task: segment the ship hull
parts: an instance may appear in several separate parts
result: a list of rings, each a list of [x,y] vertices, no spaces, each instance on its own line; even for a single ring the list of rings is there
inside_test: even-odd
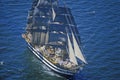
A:
[[[71,71],[60,68],[56,66],[47,60],[47,59],[41,54],[42,53],[36,50],[28,43],[28,47],[35,56],[43,63],[53,71],[58,74],[64,77],[68,78],[72,78],[75,73],[74,73]]]

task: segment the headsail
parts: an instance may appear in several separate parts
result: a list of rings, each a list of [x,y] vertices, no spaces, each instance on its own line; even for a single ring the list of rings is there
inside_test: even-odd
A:
[[[73,50],[71,42],[68,34],[67,33],[68,41],[68,45],[69,55],[70,61],[77,65],[78,65],[74,52],[74,50]]]
[[[83,62],[87,64],[87,63],[81,51],[77,42],[73,33],[72,31],[73,45],[74,43],[74,49],[76,57],[83,61]]]

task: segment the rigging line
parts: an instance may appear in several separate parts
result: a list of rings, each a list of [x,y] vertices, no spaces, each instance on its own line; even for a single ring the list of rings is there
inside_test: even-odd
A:
[[[66,14],[65,13],[65,17],[67,21],[67,23],[70,24],[68,19],[67,18]],[[63,1],[64,7],[66,10],[66,5],[64,1],[61,0],[62,3]],[[71,27],[69,25],[67,26]],[[67,13],[68,13],[68,12],[67,11]]]
[[[69,49],[68,49],[68,45],[66,45],[66,49],[68,54],[69,54]],[[66,33],[68,33],[69,32],[68,27],[65,28],[66,29]],[[65,14],[65,18],[66,18],[68,24],[69,24],[69,22]],[[64,6],[66,8],[66,7],[63,1]],[[67,43],[68,43],[68,40],[67,40]],[[67,37],[67,34],[66,34]],[[62,0],[61,1],[62,2]],[[60,1],[60,0],[59,0]],[[69,26],[69,25],[68,25]],[[67,39],[68,39],[68,38]]]
[[[63,2],[64,6],[65,8],[66,6],[66,5],[64,1],[62,0],[60,1]]]
[[[64,0],[63,2],[64,6],[68,14],[68,11],[66,7]],[[65,16],[66,18],[68,23],[70,23],[66,16],[65,14]],[[81,46],[78,47],[81,49],[82,53],[83,52],[83,48],[82,50]],[[69,16],[71,23],[73,23],[70,16]],[[78,37],[77,38],[77,42],[80,44]],[[72,29],[70,25],[69,26],[72,33]],[[83,53],[84,58],[86,59],[85,55]],[[75,31],[74,31],[75,33],[77,32]]]
[[[51,0],[50,1],[51,6],[53,9],[53,5]]]
[[[68,16],[70,20],[71,23],[73,23],[71,18],[72,17]],[[68,14],[69,12],[67,8],[66,8],[65,8],[67,12]],[[63,2],[64,6],[66,7],[66,5],[64,1]],[[73,31],[77,34],[75,30]],[[62,1],[63,0],[61,0],[61,1]],[[73,29],[74,29],[74,28],[73,27]]]
[[[79,44],[80,46],[80,41],[78,37],[76,37],[77,41]],[[69,15],[70,22],[73,23],[71,17]],[[82,53],[83,52],[83,48],[82,50],[81,46],[78,47],[81,49]],[[74,28],[73,29],[75,33],[76,34],[77,34]],[[85,55],[83,53],[84,58],[86,59]],[[68,9],[66,7],[66,9],[68,13]],[[72,29],[71,28],[71,30],[72,30]]]
[[[88,42],[91,38],[92,37],[96,34],[95,33],[92,35],[91,36],[89,39],[87,39]],[[66,7],[66,6],[64,0],[63,3],[65,7]],[[81,41],[80,43],[78,37],[77,39],[80,45]],[[82,51],[83,53],[83,49],[80,47]],[[68,9],[66,8],[66,9],[68,13]],[[85,58],[87,57],[83,54]],[[77,32],[75,31],[74,31],[75,33]],[[70,16],[69,15],[69,17],[70,17]],[[71,21],[71,18],[70,19]],[[96,31],[97,31],[97,30],[96,29]],[[62,1],[62,0],[61,0],[61,1]]]
[[[68,21],[66,14],[65,17],[67,21],[68,25],[69,23],[69,19]],[[68,28],[66,26],[66,33],[69,32]],[[67,47],[68,52],[69,54],[68,46],[67,44],[66,48]],[[66,8],[65,4],[63,3],[65,8]],[[65,34],[68,35],[69,37],[69,34]],[[69,24],[68,26],[70,27]],[[68,43],[68,40],[67,41]]]
[[[73,22],[70,16],[68,16],[70,20],[70,21],[73,25]],[[73,28],[74,31],[77,36],[76,30],[75,32],[75,28]],[[69,12],[67,8],[66,7],[67,14]],[[77,40],[79,43],[80,44],[78,37]],[[65,4],[65,3],[64,2],[64,4]],[[76,27],[76,24],[75,25]],[[71,27],[72,27],[72,26],[71,25]],[[72,30],[72,29],[71,28],[71,30]]]
[[[97,31],[98,33],[100,29],[98,28],[94,31],[95,32],[88,37],[90,38],[86,38],[88,39],[84,42],[87,42],[92,39],[93,39],[92,36],[93,38],[96,34]],[[84,46],[86,46],[85,44]]]
[[[76,38],[79,45],[80,45],[79,48],[81,49],[82,53],[83,53],[83,50],[81,45],[81,41],[80,40],[82,39],[79,40],[80,37],[74,37]],[[69,15],[70,22],[73,24],[71,17]],[[75,33],[75,35],[77,35],[77,31],[76,33],[75,28],[73,28],[73,29]],[[83,54],[83,55],[85,59],[86,59],[85,55]],[[67,10],[66,8],[67,12],[69,11]],[[71,27],[72,27],[72,26],[71,25]],[[72,31],[72,28],[71,29]]]
[[[35,13],[35,8],[37,8],[39,1],[38,2],[36,6],[34,6],[34,9],[32,15],[33,16],[32,19],[32,27],[33,29],[33,25],[35,22],[35,18],[34,11]],[[29,17],[29,11],[28,13],[28,19]],[[32,6],[33,6],[33,5],[32,4]]]

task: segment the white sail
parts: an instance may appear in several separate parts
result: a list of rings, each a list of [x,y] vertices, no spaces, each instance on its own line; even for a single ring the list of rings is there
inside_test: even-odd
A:
[[[45,42],[47,45],[49,38],[49,32],[46,33],[46,38]]]
[[[41,38],[40,42],[41,44],[45,44],[46,33],[42,32],[41,33],[40,37],[41,35],[40,40]]]
[[[53,22],[55,20],[56,14],[53,8],[52,9],[52,16]]]
[[[77,42],[73,33],[72,31],[72,33],[73,41],[75,54],[77,58],[78,58],[83,61],[83,62],[87,64],[87,63],[81,51]]]
[[[70,61],[77,65],[78,65],[74,52],[74,50],[73,50],[71,42],[69,37],[67,33],[68,41],[68,45],[69,55]]]
[[[38,7],[41,2],[41,0],[39,0],[37,4]]]
[[[33,15],[36,15],[39,11],[37,7],[35,7]]]

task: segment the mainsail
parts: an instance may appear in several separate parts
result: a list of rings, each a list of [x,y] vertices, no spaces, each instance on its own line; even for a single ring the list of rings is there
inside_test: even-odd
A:
[[[74,52],[74,50],[73,50],[71,42],[68,34],[67,33],[68,41],[68,45],[69,55],[70,61],[77,65],[78,65]]]
[[[81,51],[77,42],[73,33],[72,31],[73,45],[74,43],[74,49],[76,57],[83,61],[85,63],[87,63]]]

